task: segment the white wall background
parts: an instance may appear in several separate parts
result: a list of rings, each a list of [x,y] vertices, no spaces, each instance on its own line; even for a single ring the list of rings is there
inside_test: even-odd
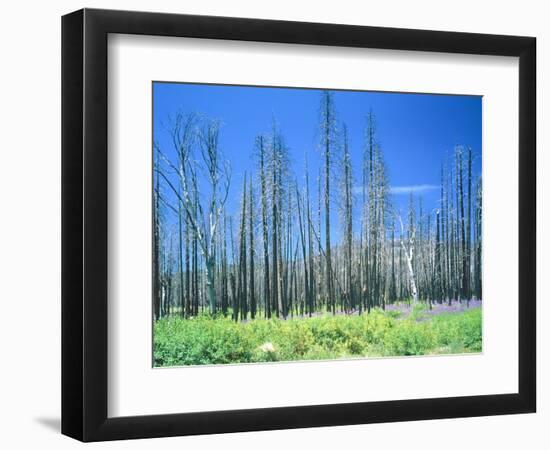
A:
[[[213,449],[297,448],[304,446],[326,449],[349,447],[428,449],[520,448],[545,449],[549,447],[550,391],[545,383],[550,373],[550,358],[546,345],[550,337],[550,327],[543,327],[550,318],[550,307],[543,300],[550,290],[547,272],[549,263],[543,252],[550,250],[550,238],[540,232],[550,227],[550,217],[542,202],[549,197],[550,182],[543,180],[544,171],[550,171],[550,157],[541,150],[550,137],[542,107],[549,104],[550,33],[544,1],[463,1],[450,3],[435,1],[354,2],[349,0],[335,2],[280,0],[275,2],[206,0],[191,3],[167,1],[120,0],[104,1],[89,0],[85,2],[56,1],[52,2],[13,1],[3,5],[0,23],[2,61],[0,71],[0,153],[0,296],[2,304],[0,322],[0,447],[10,449],[39,447],[61,449],[75,448],[83,445],[59,434],[60,402],[60,15],[82,7],[151,10],[169,12],[297,20],[536,36],[538,40],[538,170],[539,256],[538,260],[539,412],[534,415],[510,416],[386,424],[147,440],[95,444],[93,448],[176,448]]]

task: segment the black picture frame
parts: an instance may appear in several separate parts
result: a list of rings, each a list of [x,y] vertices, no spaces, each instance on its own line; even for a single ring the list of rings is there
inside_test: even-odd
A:
[[[84,9],[62,17],[62,433],[83,441],[91,441],[341,425],[535,412],[536,406],[536,38],[463,33],[235,18]],[[109,33],[200,38],[438,52],[519,57],[519,291],[509,295],[517,295],[519,307],[519,384],[517,393],[493,395],[337,404],[108,418],[107,341],[107,197],[107,37]]]

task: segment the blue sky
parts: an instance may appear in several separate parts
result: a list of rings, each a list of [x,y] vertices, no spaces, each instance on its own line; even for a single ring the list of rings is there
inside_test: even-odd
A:
[[[371,109],[376,116],[377,135],[385,160],[394,201],[398,208],[406,208],[410,190],[422,197],[426,209],[436,208],[438,203],[441,164],[456,145],[471,146],[475,157],[473,171],[476,177],[481,173],[482,121],[482,98],[477,96],[441,95],[346,91],[333,91],[338,122],[347,124],[350,143],[350,150],[356,185],[362,177],[360,172],[366,116]],[[153,86],[153,111],[154,139],[169,157],[174,154],[168,132],[169,117],[179,112],[197,112],[207,117],[221,120],[220,145],[232,168],[232,189],[230,193],[229,214],[238,207],[243,174],[255,170],[255,162],[251,156],[256,135],[270,131],[274,118],[278,124],[289,149],[292,166],[299,181],[304,172],[304,158],[307,152],[310,169],[310,179],[312,194],[316,191],[314,182],[320,162],[318,144],[320,90],[232,86],[155,82]]]

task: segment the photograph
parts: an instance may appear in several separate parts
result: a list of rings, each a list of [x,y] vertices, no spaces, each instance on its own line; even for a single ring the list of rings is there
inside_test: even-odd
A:
[[[550,110],[550,29],[542,2],[462,2],[453,8],[436,1],[356,2],[214,0],[189,2],[127,0],[74,2],[5,2],[1,32],[6,69],[2,70],[3,153],[2,290],[6,314],[1,327],[2,361],[0,449],[81,450],[86,442],[98,449],[135,450],[139,448],[211,450],[337,450],[357,445],[392,450],[549,449],[550,389],[540,389],[550,374],[550,352],[541,350],[541,342],[550,342],[550,275],[550,187],[550,151],[543,151],[543,142],[550,143],[550,127],[536,123],[542,109]]]
[[[153,82],[153,193],[153,367],[158,367],[478,353],[482,350],[482,96],[476,96],[196,84],[175,82]]]

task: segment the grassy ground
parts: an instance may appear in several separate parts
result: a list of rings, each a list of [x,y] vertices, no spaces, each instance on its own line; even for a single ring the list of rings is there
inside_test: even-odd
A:
[[[326,315],[309,318],[297,318],[285,320],[271,319],[258,319],[244,323],[237,323],[228,318],[219,317],[215,318],[205,315],[190,319],[184,319],[175,316],[161,319],[154,325],[154,365],[158,367],[167,366],[309,360],[368,357],[446,354],[480,352],[482,347],[482,315],[480,306],[457,312],[444,312],[438,315],[431,314],[422,303],[406,313],[398,310],[385,311],[373,310],[370,314],[356,315]]]

